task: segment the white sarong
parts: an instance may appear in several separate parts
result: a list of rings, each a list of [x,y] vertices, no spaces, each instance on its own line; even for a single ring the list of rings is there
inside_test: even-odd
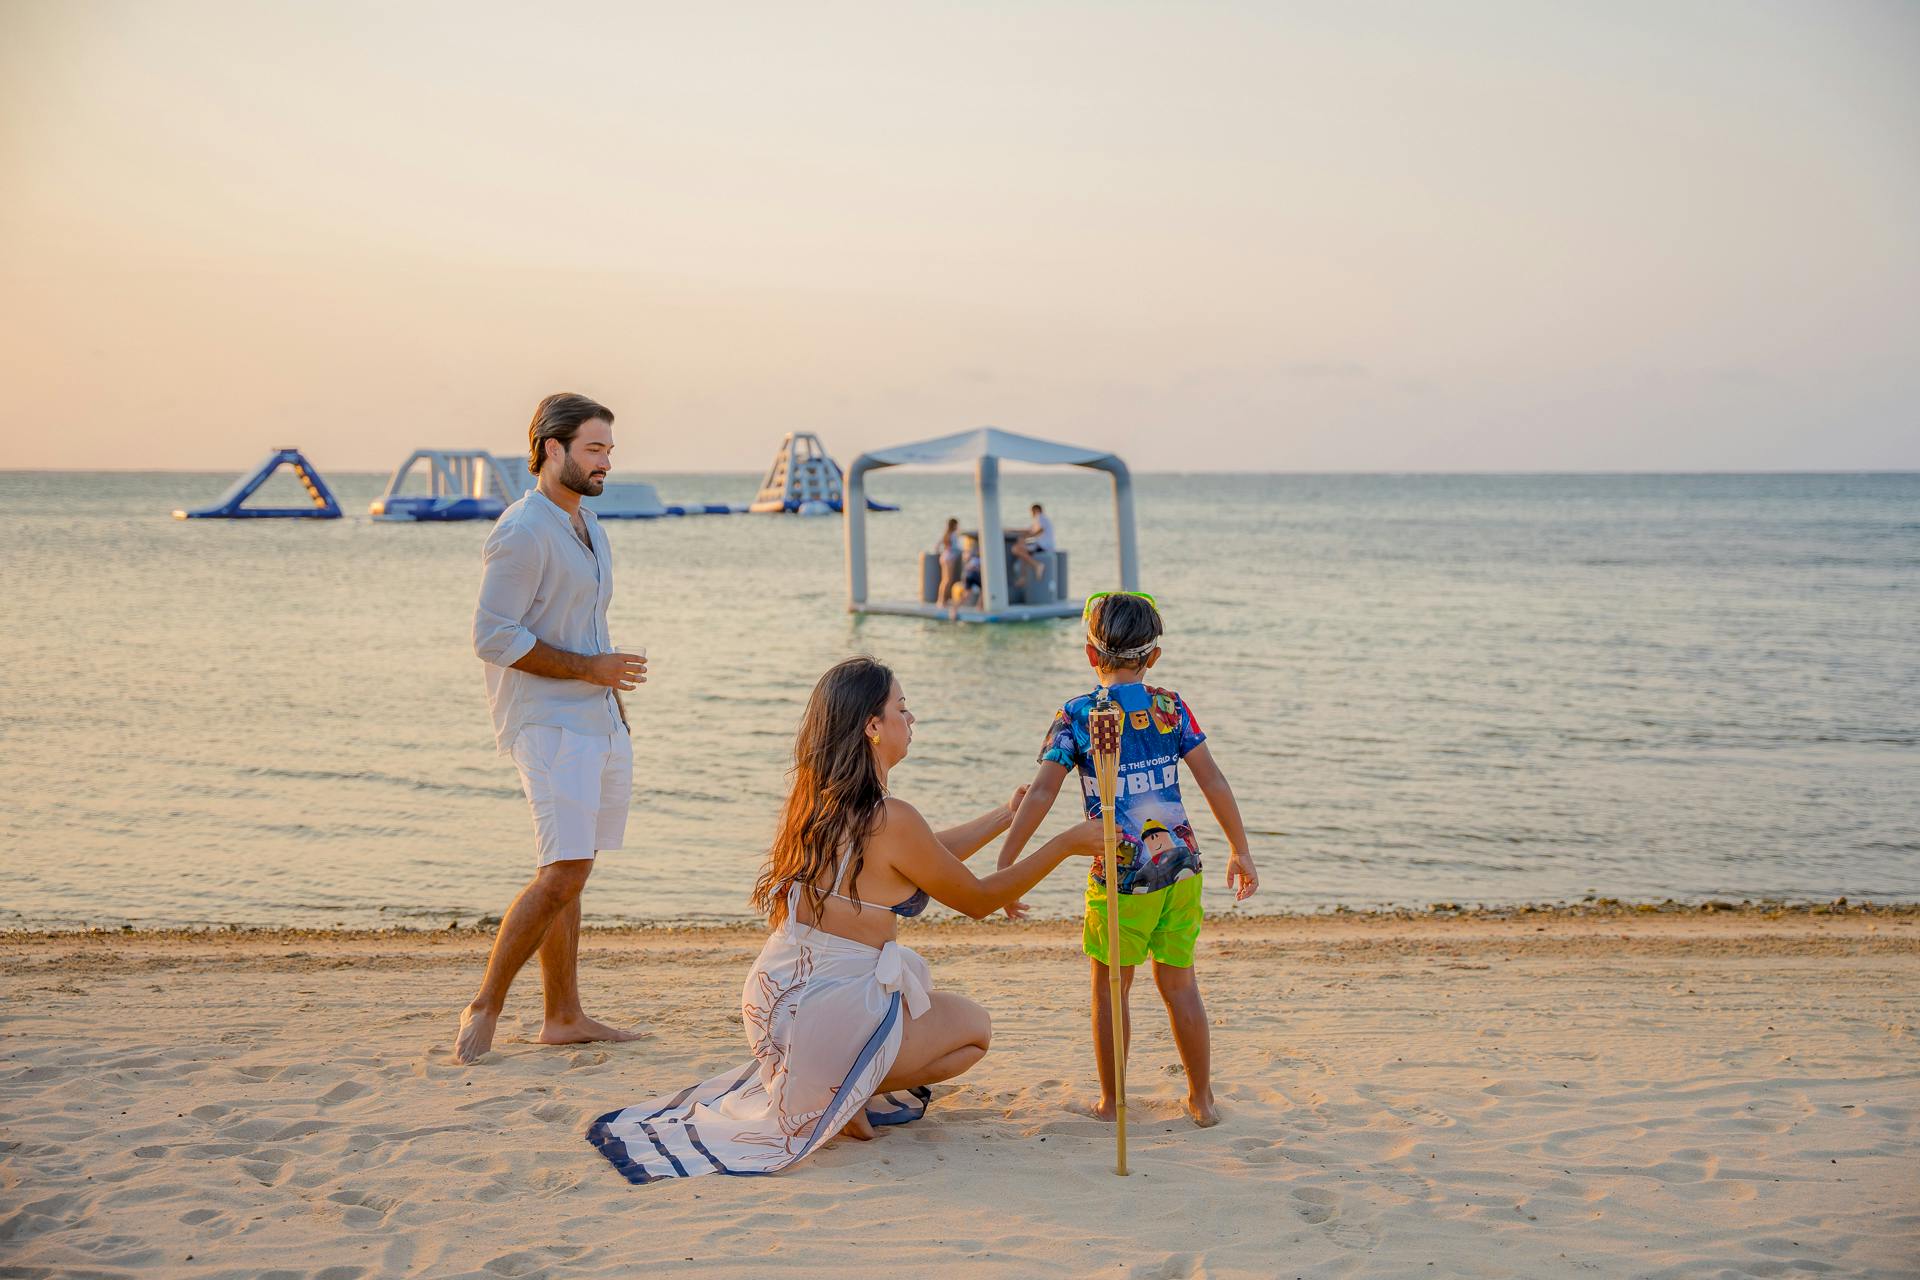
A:
[[[716,1173],[767,1175],[793,1166],[833,1136],[864,1106],[870,1124],[905,1124],[923,1115],[931,1095],[924,1087],[873,1096],[900,1051],[907,1019],[920,1016],[930,1005],[931,975],[921,956],[891,940],[881,949],[793,922],[792,894],[786,922],[769,936],[742,989],[742,1018],[754,1060],[696,1085],[603,1115],[590,1126],[587,1139],[632,1183]]]

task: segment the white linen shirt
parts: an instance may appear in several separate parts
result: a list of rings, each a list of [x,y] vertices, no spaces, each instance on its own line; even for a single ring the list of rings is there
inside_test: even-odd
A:
[[[1045,552],[1051,552],[1055,550],[1053,522],[1049,516],[1043,512],[1035,517],[1035,526],[1038,532],[1032,536],[1032,541],[1035,549]]]
[[[549,725],[592,736],[624,732],[613,689],[578,680],[549,678],[513,669],[512,665],[533,649],[536,639],[565,652],[592,655],[611,651],[606,618],[612,591],[611,551],[595,516],[583,506],[581,511],[592,545],[591,553],[572,529],[569,514],[535,488],[508,507],[492,529],[483,550],[483,577],[473,625],[473,646],[484,667],[486,685],[499,753],[508,754],[520,729],[528,724]]]

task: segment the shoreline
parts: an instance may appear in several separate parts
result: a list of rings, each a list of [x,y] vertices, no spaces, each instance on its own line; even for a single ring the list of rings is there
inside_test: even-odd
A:
[[[1357,924],[1437,922],[1570,921],[1713,918],[1766,921],[1853,918],[1920,920],[1920,902],[1835,899],[1830,902],[1776,900],[1635,901],[1607,897],[1572,903],[1545,903],[1498,906],[1437,903],[1424,907],[1354,909],[1341,906],[1310,912],[1208,912],[1204,924],[1209,932],[1264,929],[1270,926],[1312,927],[1331,922]],[[233,924],[149,927],[136,925],[0,926],[0,945],[109,938],[139,941],[183,941],[232,938],[361,941],[492,936],[499,918],[488,916],[473,922],[442,925],[393,925],[374,928]],[[763,936],[765,926],[753,920],[720,922],[655,922],[582,925],[582,938],[712,937]],[[1042,917],[1015,922],[996,916],[982,922],[947,916],[910,925],[914,936],[964,934],[977,929],[994,929],[1017,936],[1039,932],[1079,930],[1078,917]]]

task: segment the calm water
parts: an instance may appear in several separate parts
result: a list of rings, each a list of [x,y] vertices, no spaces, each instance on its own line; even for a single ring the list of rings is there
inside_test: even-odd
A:
[[[1189,697],[1243,803],[1265,887],[1251,909],[1626,897],[1920,898],[1920,475],[1713,477],[1154,476],[1139,479],[1143,575],[1171,621],[1160,676]],[[0,474],[0,857],[0,924],[438,924],[500,911],[530,870],[530,825],[511,764],[495,756],[468,630],[485,525],[390,526],[361,517],[381,477],[330,476],[350,514],[344,521],[174,522],[168,511],[216,497],[232,476]],[[840,655],[870,651],[896,666],[919,720],[914,752],[894,784],[937,823],[969,817],[1026,780],[1054,704],[1089,684],[1071,622],[974,628],[844,614],[839,521],[745,517],[609,524],[618,573],[612,634],[649,649],[655,678],[639,693],[638,796],[626,850],[602,858],[585,905],[595,920],[738,919],[782,792],[790,735],[811,681]],[[872,522],[875,595],[907,595],[912,554],[972,498],[966,476],[882,472],[874,491],[908,508]],[[1111,585],[1112,524],[1101,478],[1037,471],[1008,477],[1008,511],[1046,501],[1083,591]],[[666,499],[746,501],[754,477],[659,477]],[[1208,907],[1225,909],[1223,840],[1195,795],[1195,822],[1210,861]],[[1029,898],[1054,915],[1074,911],[1080,888],[1068,869]]]

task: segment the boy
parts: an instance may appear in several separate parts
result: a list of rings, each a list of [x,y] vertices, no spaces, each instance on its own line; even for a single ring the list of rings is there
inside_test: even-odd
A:
[[[1192,968],[1202,916],[1199,850],[1181,802],[1178,764],[1184,760],[1232,846],[1225,879],[1237,902],[1251,896],[1258,885],[1238,805],[1185,701],[1175,692],[1143,685],[1144,674],[1159,660],[1162,620],[1152,597],[1141,593],[1109,592],[1090,597],[1083,616],[1087,624],[1086,657],[1098,676],[1099,690],[1070,699],[1056,715],[1041,754],[1039,770],[1013,821],[997,861],[1010,866],[1044,818],[1069,770],[1079,770],[1087,818],[1099,817],[1100,806],[1088,735],[1088,715],[1103,688],[1125,715],[1115,801],[1120,901],[1120,956],[1107,955],[1106,896],[1111,882],[1100,858],[1095,860],[1087,888],[1083,948],[1091,959],[1093,1026],[1101,1095],[1094,1114],[1106,1120],[1117,1114],[1107,964],[1120,964],[1123,995],[1123,1043],[1130,1043],[1130,1014],[1126,1010],[1135,966],[1152,955],[1155,982],[1167,1006],[1176,1047],[1188,1079],[1186,1110],[1197,1126],[1209,1127],[1219,1119],[1211,1087],[1208,1020]],[[1006,908],[1013,919],[1026,913],[1024,902]]]

